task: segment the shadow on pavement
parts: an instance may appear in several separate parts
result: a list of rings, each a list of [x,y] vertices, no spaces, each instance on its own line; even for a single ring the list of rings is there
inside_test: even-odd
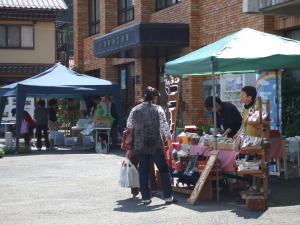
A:
[[[144,212],[161,210],[167,207],[165,204],[155,204],[144,205],[142,202],[142,200],[133,200],[132,198],[128,198],[130,199],[127,199],[116,201],[119,207],[114,209],[114,211],[125,212],[133,212],[131,213]]]

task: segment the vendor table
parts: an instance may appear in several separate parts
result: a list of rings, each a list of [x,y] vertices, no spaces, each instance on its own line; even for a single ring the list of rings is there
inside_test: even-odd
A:
[[[235,161],[236,160],[239,153],[231,150],[222,149],[218,149],[218,153],[217,158],[220,161],[221,165],[221,170],[223,173],[228,172],[236,172]],[[219,175],[218,178],[215,176],[209,175],[206,180],[203,187],[202,191],[200,193],[198,200],[210,200],[213,198],[212,185],[212,181],[218,180],[222,180],[225,178],[221,175]],[[211,156],[213,149],[209,147],[205,146],[195,145],[190,145],[190,155],[202,155],[202,154],[207,157]],[[174,190],[173,191],[185,193],[190,194],[192,193],[192,190],[179,187],[175,187],[174,184],[172,188]],[[182,150],[182,145],[178,143],[173,143],[173,148],[175,148],[178,152],[181,148]],[[196,184],[199,178],[196,180],[194,180],[195,184]],[[159,181],[159,173],[158,175],[158,183]],[[171,175],[172,177],[176,177],[177,176],[172,176],[172,173]],[[216,191],[219,191],[218,187]],[[195,177],[196,179],[196,173],[195,175],[194,173]]]
[[[218,150],[220,151],[217,159],[221,161],[221,168],[222,172],[235,172],[236,170],[234,166],[235,166],[235,161],[239,153],[231,150],[219,149]],[[211,150],[213,150],[212,148],[205,146],[195,145],[191,145],[190,149],[190,153],[191,155],[195,155],[199,154],[200,155],[202,154],[207,157],[211,155]],[[182,148],[181,144],[175,144],[173,142],[173,147],[178,151]]]
[[[5,132],[9,131],[8,130],[8,126],[10,125],[14,125],[16,123],[10,122],[1,122],[2,125],[5,125]]]

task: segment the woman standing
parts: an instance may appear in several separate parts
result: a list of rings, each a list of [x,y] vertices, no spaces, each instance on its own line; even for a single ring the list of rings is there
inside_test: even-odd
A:
[[[240,99],[241,97],[241,103],[244,103],[243,116],[243,118],[242,125],[237,133],[233,138],[236,139],[239,134],[244,133],[248,136],[253,136],[257,137],[259,136],[258,129],[247,124],[248,120],[249,112],[253,111],[254,113],[255,109],[255,102],[257,94],[256,88],[251,86],[246,86],[241,89],[241,94]],[[242,131],[244,130],[245,132]]]
[[[157,191],[157,183],[156,176],[155,172],[154,163],[151,159],[150,161],[149,170],[149,180],[151,195],[153,197],[160,197],[160,196]],[[139,199],[139,188],[137,187],[133,188],[131,188],[131,193],[133,196],[133,198],[134,200]],[[135,155],[131,155],[130,159],[129,159],[132,164],[136,167],[138,167],[138,160],[136,156]],[[135,106],[140,104],[144,102],[144,99],[139,99],[135,104]]]
[[[23,112],[23,120],[27,122],[28,122],[28,128],[29,132],[24,134],[23,135],[24,140],[25,144],[26,145],[30,147],[30,140],[32,139],[33,135],[33,131],[35,127],[35,123],[30,114],[25,110]],[[16,114],[16,107],[11,110],[12,116],[13,118]]]
[[[96,104],[96,107],[94,109],[93,116],[107,116],[108,114],[107,106],[104,100],[104,97],[100,97],[99,95],[95,95],[92,97],[92,101]]]
[[[151,204],[151,195],[149,185],[149,170],[150,158],[155,163],[160,172],[162,182],[164,198],[166,204],[177,203],[177,200],[172,195],[171,178],[168,169],[168,167],[164,152],[164,146],[161,133],[165,136],[167,140],[169,149],[171,149],[171,136],[168,124],[167,123],[165,114],[162,108],[157,105],[160,93],[156,89],[149,86],[146,91],[144,97],[144,102],[134,107],[130,113],[127,123],[127,128],[133,128],[134,132],[134,145],[133,150],[128,150],[126,154],[126,158],[130,159],[131,155],[136,155],[139,163],[139,175],[140,187],[142,198],[144,204]]]

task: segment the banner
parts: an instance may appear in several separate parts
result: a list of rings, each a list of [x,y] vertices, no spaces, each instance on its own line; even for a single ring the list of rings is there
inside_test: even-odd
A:
[[[267,99],[271,100],[270,101],[270,118],[271,120],[270,125],[270,129],[273,130],[279,130],[281,134],[282,132],[282,107],[281,84],[281,79],[282,75],[280,70],[261,70],[263,71],[258,71],[256,74],[256,82],[257,96],[261,96],[261,97],[263,101]],[[265,111],[265,109],[262,110]]]

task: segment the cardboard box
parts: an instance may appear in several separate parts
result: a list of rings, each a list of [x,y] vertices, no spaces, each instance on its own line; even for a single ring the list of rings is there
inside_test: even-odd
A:
[[[241,191],[239,194],[239,201],[242,203],[246,203],[247,198],[250,196],[258,196],[263,197],[264,192],[263,194],[263,192],[255,191],[250,191],[246,190],[248,191]]]
[[[110,117],[106,116],[94,116],[94,119],[95,127],[110,128],[111,126],[110,121]]]
[[[246,200],[246,206],[247,210],[254,211],[265,211],[267,207],[266,204],[266,202],[263,196],[248,196]]]

